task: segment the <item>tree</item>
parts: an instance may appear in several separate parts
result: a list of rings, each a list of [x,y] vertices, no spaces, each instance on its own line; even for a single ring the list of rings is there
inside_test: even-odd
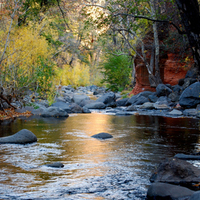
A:
[[[176,3],[180,12],[180,17],[181,15],[182,22],[185,28],[186,33],[189,41],[190,46],[192,50],[196,68],[198,69],[198,73],[200,74],[200,24],[200,20],[199,5],[198,0],[176,0]]]

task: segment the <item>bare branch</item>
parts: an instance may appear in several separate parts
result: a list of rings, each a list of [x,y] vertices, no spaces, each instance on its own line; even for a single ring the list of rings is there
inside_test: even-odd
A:
[[[146,19],[150,21],[164,23],[168,23],[175,27],[179,33],[180,34],[186,34],[186,33],[185,31],[181,31],[177,25],[176,25],[172,22],[168,20],[162,20],[154,19],[141,15],[135,15],[123,13],[116,13],[118,14],[114,14],[114,16],[120,16],[118,15],[123,16],[127,16],[131,17],[136,18]]]

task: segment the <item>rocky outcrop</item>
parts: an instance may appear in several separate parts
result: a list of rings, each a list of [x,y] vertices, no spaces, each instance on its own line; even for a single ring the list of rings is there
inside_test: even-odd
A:
[[[1,137],[0,140],[0,144],[6,144],[10,143],[17,144],[24,144],[37,142],[37,137],[30,131],[26,129],[23,129],[13,135],[5,137]]]

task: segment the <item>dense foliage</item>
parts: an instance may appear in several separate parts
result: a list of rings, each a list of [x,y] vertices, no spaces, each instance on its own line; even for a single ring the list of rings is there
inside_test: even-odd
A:
[[[107,54],[105,61],[102,63],[103,67],[102,73],[104,74],[104,78],[102,81],[103,83],[107,83],[108,90],[109,89],[110,89],[114,91],[121,91],[127,87],[130,83],[131,73],[132,69],[131,64],[131,60],[129,56],[125,55],[119,55],[109,54],[108,56]]]
[[[76,1],[72,0],[12,0],[1,4],[0,17],[0,85],[2,89],[1,95],[20,96],[22,91],[29,90],[39,92],[41,96],[45,92],[52,100],[56,85],[66,85],[70,84],[75,87],[83,85],[95,84],[97,85],[103,83],[113,90],[120,90],[135,81],[135,68],[132,61],[136,58],[145,64],[149,75],[150,85],[155,86],[161,82],[159,63],[161,57],[171,51],[180,55],[180,59],[191,60],[190,54],[188,53],[189,45],[193,47],[193,51],[197,65],[200,59],[199,52],[199,30],[198,25],[193,20],[195,16],[199,17],[199,9],[191,12],[194,7],[198,5],[198,1],[194,0],[187,2],[183,0],[167,0],[163,1],[159,0],[123,0],[119,1],[111,0],[92,2],[81,0]],[[99,63],[103,63],[103,68],[99,68]],[[189,39],[189,44],[187,37],[183,36],[186,32]],[[184,23],[182,27],[181,23],[181,18]]]

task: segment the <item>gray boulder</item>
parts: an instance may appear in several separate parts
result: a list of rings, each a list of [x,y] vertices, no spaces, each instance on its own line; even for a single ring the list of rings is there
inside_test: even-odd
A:
[[[173,184],[159,183],[153,183],[149,188],[147,194],[147,196],[148,200],[188,200],[194,193],[195,192],[187,188],[181,186],[171,185]]]
[[[119,106],[126,106],[126,104],[129,99],[130,98],[123,98],[125,99],[120,99],[116,101],[116,105]]]
[[[43,110],[41,114],[42,117],[67,117],[69,116],[67,112],[60,108],[51,106],[51,107],[44,109]]]
[[[53,103],[51,106],[63,109],[65,111],[68,113],[71,113],[72,112],[70,106],[69,105],[71,104],[63,102],[60,101],[60,102]]]
[[[106,105],[104,103],[100,102],[92,102],[94,103],[87,104],[82,108],[95,109],[105,109],[106,107]]]
[[[105,104],[107,108],[108,107],[115,107],[116,105],[116,98],[115,93],[111,92],[107,92],[109,93],[106,93],[97,99],[96,102],[100,102]]]
[[[200,103],[200,82],[195,82],[197,83],[194,83],[185,89],[182,93],[179,99],[179,102],[180,106],[187,108],[192,108],[198,106],[196,105]]]
[[[92,136],[91,137],[98,139],[106,139],[113,138],[113,136],[107,133],[101,132],[103,133],[99,133]]]
[[[200,200],[200,191],[196,191],[198,192],[194,192],[193,195],[188,199],[191,200]]]
[[[148,102],[146,102],[138,108],[148,110],[154,109],[154,103]]]
[[[72,103],[71,105],[70,103],[70,108],[72,113],[83,113],[83,108],[77,104],[76,103]]]
[[[156,88],[156,94],[158,97],[163,96],[168,96],[172,91],[169,87],[164,84],[159,84]]]
[[[173,109],[173,110],[169,112],[169,115],[175,116],[179,116],[182,115],[182,111],[176,110],[178,109]]]
[[[14,143],[15,144],[25,144],[30,143],[37,142],[37,137],[30,131],[26,129],[23,129],[13,135],[5,137],[1,137],[0,140],[0,144]]]
[[[195,109],[186,109],[183,111],[183,115],[188,116],[197,116],[197,110]]]
[[[90,100],[90,98],[85,94],[74,94],[73,96],[73,100],[76,104],[80,105],[80,103],[84,100]]]
[[[175,158],[169,158],[171,159],[166,159],[164,162],[159,165],[156,172],[151,176],[150,181],[153,182],[159,182],[166,183],[183,186],[192,189],[197,189],[198,185],[195,184],[199,183],[200,177],[200,169],[199,169],[186,161]]]
[[[126,106],[133,105],[133,104],[136,105],[140,105],[142,104],[149,101],[149,95],[151,95],[154,93],[149,91],[145,91],[143,92],[142,92],[138,94],[133,96],[127,101]],[[146,98],[143,98],[144,97]],[[143,100],[143,103],[142,102]]]

